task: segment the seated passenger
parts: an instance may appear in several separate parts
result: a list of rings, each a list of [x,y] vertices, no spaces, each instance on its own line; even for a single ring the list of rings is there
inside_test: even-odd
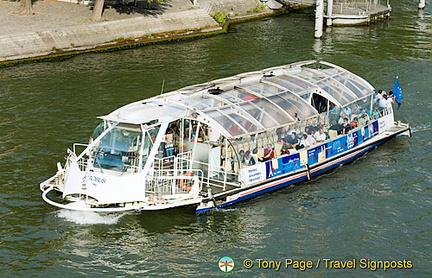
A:
[[[327,134],[325,133],[323,128],[321,127],[320,127],[318,132],[314,134],[314,135],[316,142],[324,142],[327,138]]]
[[[369,123],[369,120],[366,119],[367,115],[363,114],[362,114],[359,119],[358,122],[359,126],[364,126]]]
[[[353,128],[355,128],[359,126],[359,122],[357,117],[353,117],[355,118],[352,120],[350,124],[352,127]]]
[[[286,140],[285,138],[285,142],[286,142],[290,144],[294,147],[298,146],[299,140],[296,133],[294,132],[292,132],[290,136],[287,136]]]
[[[310,126],[306,126],[305,129],[305,133],[308,134],[312,134],[312,135],[316,133],[318,129],[315,125],[308,125]]]
[[[281,155],[288,154],[290,154],[290,149],[292,149],[292,145],[288,143],[284,142],[282,146],[281,153]]]
[[[303,134],[301,137],[301,138],[297,147],[296,148],[296,149],[300,149],[307,148],[311,146],[309,141],[306,139],[308,139],[308,135],[307,134]]]
[[[253,165],[255,164],[255,160],[253,156],[251,155],[250,151],[246,151],[244,155],[242,163],[247,166]]]
[[[338,124],[343,124],[343,120],[346,118],[348,118],[347,114],[343,113],[341,113],[341,115],[338,121]]]
[[[315,139],[312,135],[311,131],[310,130],[308,134],[307,132],[307,136],[306,139],[308,143],[309,146],[317,145],[315,144],[317,143]]]
[[[378,109],[379,108],[374,108],[374,112],[373,110],[371,118],[377,120],[375,119],[379,119],[381,114],[380,113]]]
[[[353,104],[352,107],[352,114],[351,116],[355,114],[357,114],[357,115],[361,113],[361,109],[360,105],[356,104]]]
[[[261,157],[260,161],[266,161],[270,160],[274,158],[274,151],[271,144],[268,144],[266,148],[264,148],[264,154],[262,158]]]
[[[364,118],[366,121],[367,122],[371,121],[370,120],[370,111],[366,109],[362,109],[362,112],[360,113],[360,117],[364,116]],[[360,118],[359,119],[360,121]]]
[[[343,133],[345,134],[349,133],[349,132],[352,128],[353,127],[349,124],[348,119],[349,118],[345,118],[343,123],[342,125],[343,129]]]

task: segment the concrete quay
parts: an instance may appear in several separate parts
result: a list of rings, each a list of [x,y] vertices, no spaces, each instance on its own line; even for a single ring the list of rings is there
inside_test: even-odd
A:
[[[274,13],[267,8],[257,13],[247,12],[263,4],[260,0],[197,0],[194,6],[193,1],[185,0],[167,0],[157,5],[153,9],[133,8],[129,6],[118,6],[105,9],[101,22],[90,22],[91,11],[89,6],[72,3],[45,1],[38,1],[33,4],[34,16],[22,16],[17,14],[19,2],[0,1],[0,63],[6,63],[35,58],[41,58],[106,48],[113,48],[126,45],[141,44],[157,40],[167,40],[179,37],[209,34],[222,31],[222,27],[209,14],[217,12],[224,12],[231,18],[236,18],[244,16],[256,17]]]

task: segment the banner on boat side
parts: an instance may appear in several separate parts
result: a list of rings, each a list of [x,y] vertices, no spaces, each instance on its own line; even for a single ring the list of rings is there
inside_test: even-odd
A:
[[[383,131],[394,125],[394,121],[393,114],[388,114],[390,115],[387,115],[378,119],[379,127],[379,131]]]
[[[261,181],[265,180],[267,176],[267,163],[270,162],[271,164],[271,160],[266,163],[261,163],[253,166],[247,167],[241,169],[241,174],[246,185],[247,185]]]
[[[356,131],[323,144],[308,149],[304,149],[299,152],[263,163],[247,167],[241,169],[241,173],[244,183],[248,185],[274,177],[289,173],[302,168],[307,164],[310,166],[347,151],[363,143],[378,134],[381,122],[376,121]]]
[[[283,174],[288,173],[303,167],[300,162],[300,152],[295,154],[283,157],[262,163],[252,166],[246,167],[241,169],[241,174],[245,184],[248,185],[258,182],[263,181],[272,177],[278,176]]]

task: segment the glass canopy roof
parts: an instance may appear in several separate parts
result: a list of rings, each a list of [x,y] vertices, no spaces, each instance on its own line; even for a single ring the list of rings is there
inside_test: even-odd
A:
[[[342,68],[326,62],[307,61],[258,71],[241,74],[228,78],[217,80],[207,83],[186,87],[170,93],[160,95],[141,102],[125,106],[127,111],[138,109],[146,109],[141,105],[155,102],[160,109],[175,108],[168,111],[184,111],[177,115],[171,115],[172,118],[181,118],[192,114],[199,115],[206,121],[220,130],[223,135],[230,137],[238,137],[274,129],[296,123],[295,115],[302,119],[316,117],[318,112],[311,103],[312,94],[318,94],[339,107],[344,107],[373,94],[374,89],[368,82],[354,74]],[[152,116],[147,113],[139,113],[140,118],[133,121],[145,122],[152,120]],[[116,111],[102,118],[111,119],[115,116]],[[120,116],[122,108],[116,112]],[[152,105],[153,112],[156,104]],[[121,121],[125,119],[117,119]]]

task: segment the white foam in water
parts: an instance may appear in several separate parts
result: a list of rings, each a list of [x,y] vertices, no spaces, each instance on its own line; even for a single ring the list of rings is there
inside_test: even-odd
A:
[[[116,224],[119,220],[124,214],[109,214],[92,212],[80,211],[63,210],[65,209],[58,211],[57,216],[58,217],[77,224]]]

